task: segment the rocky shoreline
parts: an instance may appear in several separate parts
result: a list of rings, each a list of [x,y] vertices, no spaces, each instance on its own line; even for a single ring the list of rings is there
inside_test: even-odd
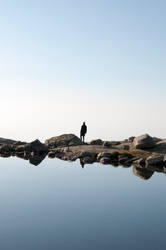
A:
[[[90,143],[84,143],[76,136],[72,134],[66,134],[59,136],[51,138],[42,143],[38,140],[29,143],[0,138],[0,156],[5,157],[16,156],[29,161],[32,164],[37,165],[47,156],[50,158],[56,158],[67,161],[76,161],[78,158],[83,168],[85,164],[91,164],[95,162],[98,162],[102,164],[110,164],[114,166],[123,165],[121,166],[127,167],[134,166],[133,169],[134,174],[138,175],[144,179],[150,178],[155,171],[160,172],[166,173],[166,140],[161,139],[154,137],[152,137],[147,134],[137,137],[131,137],[123,141],[103,141],[100,139],[91,141]]]

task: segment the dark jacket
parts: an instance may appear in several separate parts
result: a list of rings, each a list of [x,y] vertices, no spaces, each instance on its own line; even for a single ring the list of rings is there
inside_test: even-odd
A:
[[[80,134],[81,136],[85,136],[85,135],[87,132],[87,127],[84,123],[81,128]]]

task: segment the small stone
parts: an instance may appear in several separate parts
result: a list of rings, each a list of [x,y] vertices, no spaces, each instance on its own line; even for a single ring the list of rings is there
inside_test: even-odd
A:
[[[111,159],[107,157],[103,157],[100,159],[100,163],[105,164],[110,164],[111,163]]]
[[[103,145],[103,141],[100,139],[96,139],[98,140],[92,140],[90,143],[90,145]]]

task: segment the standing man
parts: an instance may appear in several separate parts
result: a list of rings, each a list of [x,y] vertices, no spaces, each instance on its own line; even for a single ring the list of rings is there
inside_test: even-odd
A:
[[[86,132],[87,134],[87,125],[86,127],[85,122],[83,122],[83,126],[82,124],[80,132],[80,137],[81,141],[85,142],[84,141],[84,139]]]

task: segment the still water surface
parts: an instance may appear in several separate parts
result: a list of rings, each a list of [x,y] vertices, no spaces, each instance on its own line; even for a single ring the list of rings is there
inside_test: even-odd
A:
[[[41,164],[36,167],[31,165],[27,161],[16,158],[10,158],[6,159],[0,158],[0,249],[5,250],[96,250],[131,250],[166,250],[166,244],[165,238],[166,228],[166,198],[165,194],[166,184],[166,175],[160,173],[156,173],[148,180],[143,180],[132,174],[132,168],[115,167],[107,165],[101,165],[96,163],[92,165],[86,165],[83,170],[78,162],[69,163],[55,159],[45,159]]]

